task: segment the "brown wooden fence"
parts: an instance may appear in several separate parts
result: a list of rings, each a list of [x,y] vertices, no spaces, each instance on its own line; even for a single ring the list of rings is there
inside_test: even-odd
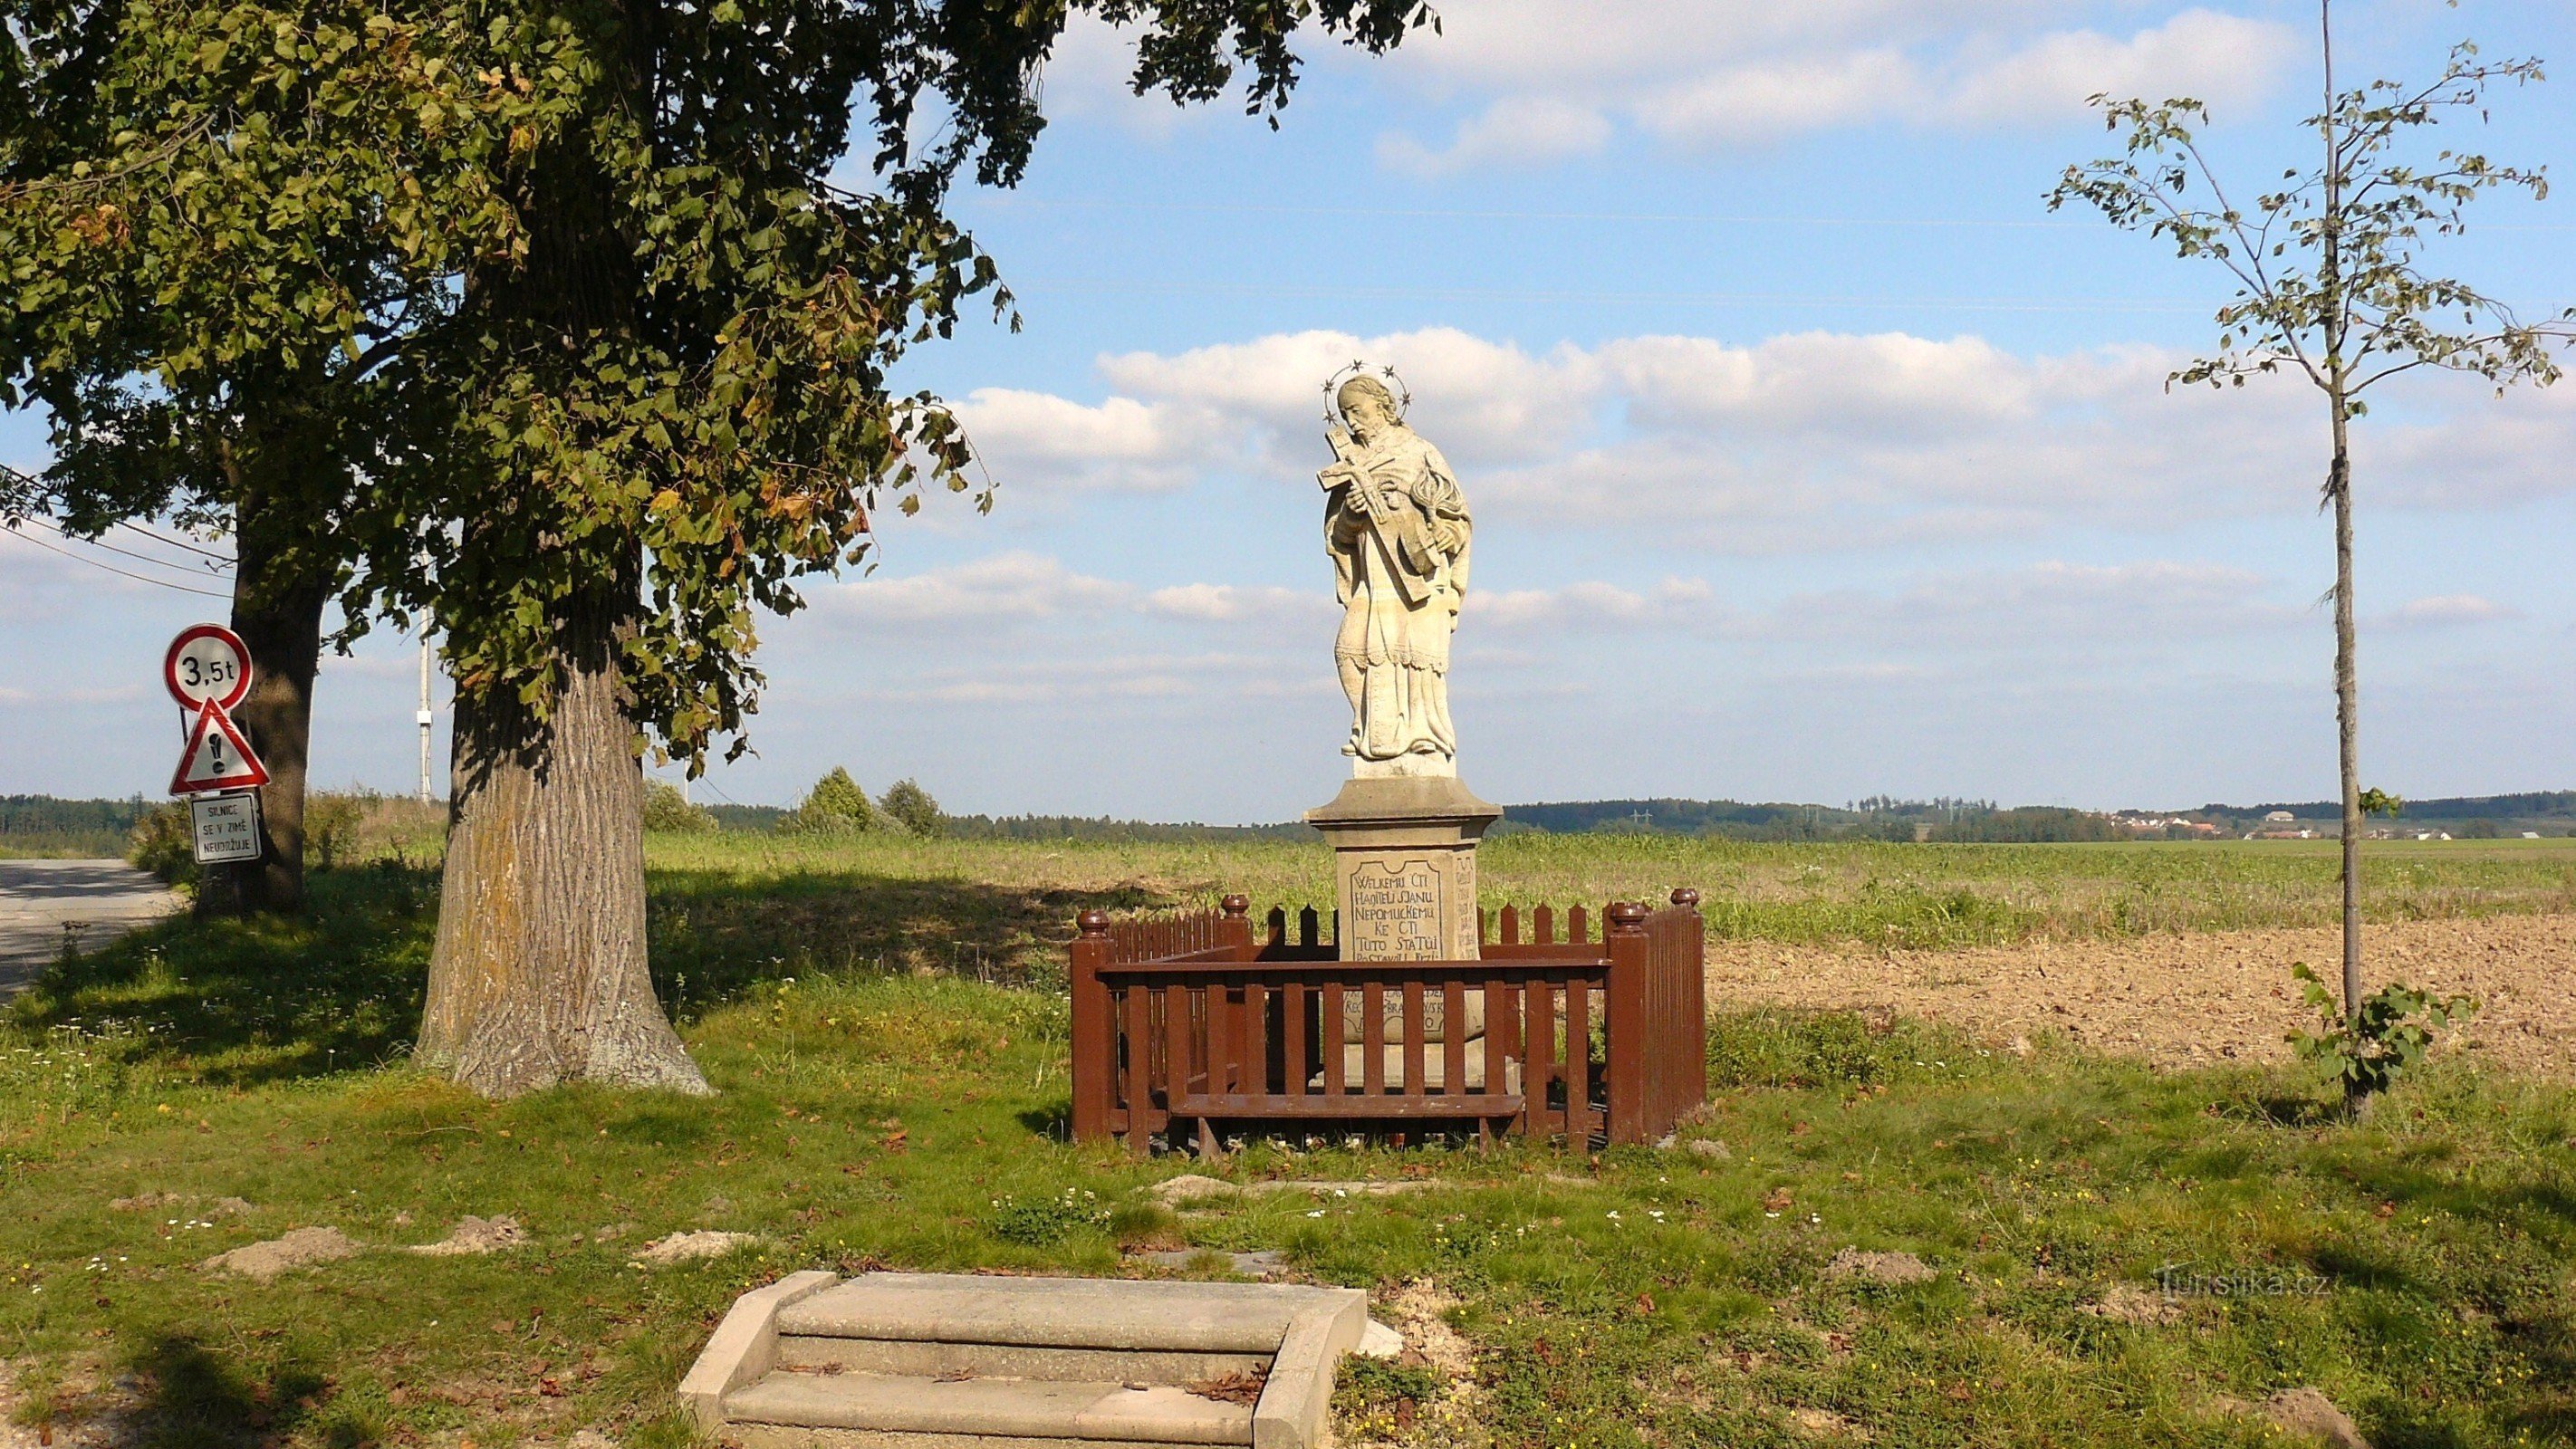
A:
[[[1275,909],[1257,932],[1244,897],[1227,896],[1219,912],[1118,920],[1085,911],[1072,947],[1074,1136],[1085,1142],[1120,1137],[1141,1154],[1157,1132],[1178,1146],[1187,1127],[1208,1143],[1227,1125],[1257,1125],[1263,1129],[1502,1130],[1578,1144],[1652,1142],[1705,1098],[1704,967],[1697,891],[1682,889],[1662,911],[1622,902],[1605,908],[1600,938],[1590,937],[1586,910],[1506,909],[1481,925],[1480,961],[1340,961],[1311,907],[1294,919]]]

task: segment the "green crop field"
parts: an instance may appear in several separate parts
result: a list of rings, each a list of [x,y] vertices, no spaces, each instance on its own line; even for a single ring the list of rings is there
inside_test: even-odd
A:
[[[1925,1023],[1760,1009],[1719,1013],[1709,1046],[1716,1097],[1687,1139],[1721,1138],[1728,1153],[1254,1145],[1218,1170],[1235,1179],[1429,1177],[1437,1188],[1390,1198],[1264,1194],[1177,1214],[1140,1191],[1184,1166],[1066,1145],[1065,1008],[1053,983],[1075,911],[1200,905],[1227,889],[1296,903],[1322,894],[1321,845],[958,843],[875,836],[833,843],[727,833],[650,840],[655,981],[720,1095],[704,1101],[569,1088],[493,1105],[409,1066],[436,909],[435,872],[393,859],[318,874],[310,922],[162,927],[61,965],[0,1015],[0,1360],[23,1427],[69,1435],[122,1408],[147,1446],[536,1445],[594,1426],[634,1449],[688,1445],[669,1392],[723,1307],[743,1289],[802,1266],[1128,1273],[1138,1248],[1278,1249],[1296,1274],[1440,1309],[1470,1359],[1463,1373],[1358,1365],[1340,1394],[1348,1433],[1419,1445],[2244,1445],[2280,1442],[2236,1407],[2293,1384],[2321,1386],[2384,1449],[2576,1443],[2576,1092],[2446,1057],[2404,1083],[2359,1126],[2332,1121],[2320,1085],[2285,1068],[2158,1072],[2044,1037],[2025,1060]],[[2330,919],[2331,845],[1793,846],[1524,834],[1491,843],[1487,903],[1612,899],[1699,884],[1722,931],[1784,939],[1946,944]],[[2556,841],[2378,847],[2372,910],[2383,917],[2568,909],[2576,850]],[[340,1228],[363,1252],[258,1284],[196,1267],[215,1253],[314,1225]],[[530,1241],[493,1257],[411,1255],[466,1215],[513,1215]],[[663,1234],[705,1228],[756,1235],[728,1257],[668,1268],[635,1256]],[[1892,1284],[1835,1271],[1843,1249],[1913,1253],[1930,1276]]]
[[[1484,905],[1600,905],[1615,898],[1658,899],[1680,884],[1701,888],[1712,936],[1933,948],[2260,926],[2328,924],[2340,918],[2335,841],[2066,845],[1752,844],[1691,837],[1516,833],[1489,841],[1479,856]],[[1151,842],[938,841],[879,834],[832,841],[726,832],[651,839],[663,939],[683,957],[763,940],[810,966],[845,970],[885,962],[1021,975],[1044,968],[1080,908],[1206,907],[1237,890],[1257,906],[1330,904],[1329,852],[1319,841]],[[2372,842],[2366,857],[2367,914],[2376,921],[2576,910],[2576,837],[2532,841]]]

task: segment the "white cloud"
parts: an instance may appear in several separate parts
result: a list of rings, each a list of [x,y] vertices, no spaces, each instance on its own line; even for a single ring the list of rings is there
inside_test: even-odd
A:
[[[1505,629],[1611,627],[1663,627],[1713,618],[1716,594],[1705,580],[1668,577],[1645,593],[1598,581],[1580,582],[1559,588],[1506,591],[1471,591],[1462,612],[1462,623]]]
[[[1612,123],[1596,109],[1549,95],[1504,96],[1461,124],[1448,146],[1435,151],[1408,136],[1391,133],[1380,138],[1377,159],[1390,169],[1425,177],[1495,165],[1537,166],[1597,154],[1607,146],[1613,131]]]
[[[2416,598],[2374,622],[2379,627],[2406,629],[2455,627],[2521,618],[2518,610],[2472,593]]]
[[[1184,417],[1169,405],[1149,405],[1118,396],[1089,407],[1049,394],[1001,388],[981,388],[954,407],[987,471],[1005,489],[1164,491],[1187,485],[1193,465],[1205,457],[1210,441],[1203,421]]]
[[[1390,168],[1426,175],[1484,165],[1545,164],[1599,151],[1620,121],[1684,150],[1760,144],[1815,130],[1880,122],[1956,126],[2060,123],[2080,115],[2090,94],[2190,95],[2226,105],[2252,103],[2273,90],[2304,42],[2290,27],[2196,7],[2122,37],[2084,28],[2057,28],[2078,5],[2040,0],[1995,0],[1934,6],[1875,0],[1768,6],[1695,0],[1627,0],[1611,6],[1579,0],[1501,0],[1447,17],[1445,35],[1399,51],[1396,66],[1435,100],[1478,103],[1445,148],[1395,133],[1381,139],[1378,156]]]
[[[1072,572],[1059,559],[1016,550],[948,568],[900,578],[849,580],[814,589],[812,603],[826,613],[908,625],[981,624],[996,621],[1037,621],[1124,607],[1135,593],[1129,586]]]
[[[1730,66],[1647,94],[1625,108],[1640,126],[1665,140],[1700,147],[1767,141],[1799,132],[1855,123],[1904,108],[1923,87],[1916,64],[1899,51],[1881,48],[1826,55],[1787,57],[1750,65]]]
[[[1540,456],[1587,430],[1600,383],[1589,356],[1569,346],[1538,357],[1511,343],[1490,341],[1451,327],[1364,338],[1344,332],[1316,330],[1194,349],[1177,354],[1130,353],[1101,357],[1097,366],[1112,387],[1141,397],[1219,414],[1250,451],[1269,452],[1291,433],[1296,467],[1311,468],[1329,459],[1315,457],[1326,379],[1356,360],[1396,368],[1417,399],[1412,419],[1456,462]]]
[[[1879,649],[1890,645],[1971,650],[2032,647],[2095,650],[2107,643],[2136,649],[2178,639],[2204,638],[2294,624],[2303,613],[2268,599],[2269,583],[2258,574],[2222,565],[2150,560],[2113,566],[2048,562],[2020,569],[1975,571],[1932,576],[1896,594],[1844,591],[1793,598],[1746,628],[1754,636],[1814,642],[1830,641]]]
[[[1160,588],[1147,595],[1145,602],[1148,611],[1170,618],[1215,623],[1230,623],[1251,620],[1306,619],[1319,616],[1334,609],[1332,598],[1318,591],[1266,586],[1219,585],[1201,582]]]
[[[1937,108],[1949,118],[1965,122],[2044,121],[2079,113],[2090,96],[2163,98],[2187,95],[2222,108],[2250,104],[2271,90],[2288,70],[2303,43],[2287,26],[2195,9],[2122,41],[2087,29],[2050,34],[1992,63],[1969,68],[1948,87]]]
[[[1440,328],[1367,338],[1331,331],[1288,333],[1172,354],[1128,353],[1099,359],[1113,395],[1095,406],[1023,392],[987,406],[1016,470],[1110,487],[1165,491],[1203,474],[1249,472],[1295,488],[1322,462],[1320,380],[1356,358],[1393,362],[1416,392],[1412,421],[1456,466],[1477,516],[1560,529],[1651,529],[1659,543],[1746,556],[2036,534],[2068,525],[2158,534],[2212,519],[2304,512],[2312,507],[2322,444],[2306,388],[2286,377],[2227,391],[2164,388],[2183,353],[2133,343],[2045,355],[2009,352],[1980,337],[1807,332],[1742,343],[1704,336],[1640,336],[1543,351]],[[2568,493],[2576,477],[2552,461],[2576,452],[2576,389],[2520,390],[2498,401],[2472,381],[2426,375],[2357,433],[2357,474],[2373,505],[2464,511]],[[1174,598],[1163,607],[1213,609],[1217,601]]]

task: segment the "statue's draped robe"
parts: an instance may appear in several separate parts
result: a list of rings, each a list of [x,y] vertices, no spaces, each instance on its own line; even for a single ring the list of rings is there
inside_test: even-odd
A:
[[[1352,484],[1337,485],[1328,496],[1326,531],[1346,615],[1336,640],[1336,657],[1361,669],[1364,681],[1348,748],[1363,760],[1388,761],[1411,755],[1453,759],[1456,745],[1445,692],[1451,639],[1468,580],[1471,525],[1464,496],[1440,451],[1400,424],[1355,449],[1348,461],[1381,499],[1386,522],[1375,525]]]

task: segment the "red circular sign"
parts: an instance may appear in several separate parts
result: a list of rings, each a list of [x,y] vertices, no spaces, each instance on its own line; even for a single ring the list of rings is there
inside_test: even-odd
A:
[[[218,624],[204,623],[188,626],[174,639],[165,658],[165,684],[172,696],[189,711],[210,700],[227,712],[244,698],[252,682],[252,670],[246,645],[234,632]]]

